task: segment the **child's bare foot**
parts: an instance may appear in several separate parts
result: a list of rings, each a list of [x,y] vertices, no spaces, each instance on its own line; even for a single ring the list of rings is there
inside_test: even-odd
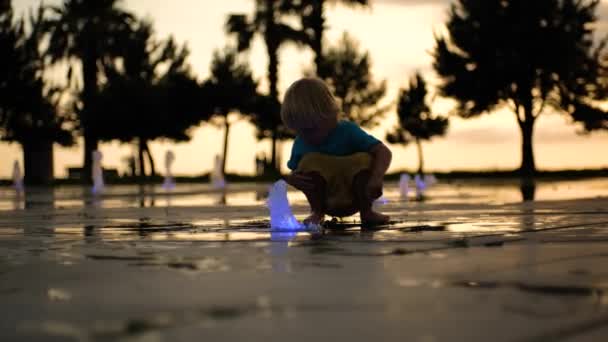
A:
[[[387,215],[382,214],[374,211],[372,210],[368,210],[370,211],[361,212],[360,215],[362,223],[362,224],[367,226],[372,225],[380,225],[387,224],[389,221],[390,217]]]
[[[323,222],[325,215],[326,214],[315,212],[313,212],[304,220],[304,224],[307,225],[312,224],[319,225]]]

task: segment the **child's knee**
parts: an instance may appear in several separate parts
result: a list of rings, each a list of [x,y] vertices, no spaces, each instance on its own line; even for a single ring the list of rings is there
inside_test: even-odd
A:
[[[369,194],[367,189],[370,178],[371,172],[369,169],[361,170],[354,178],[353,183],[353,192],[355,196],[357,202],[361,205],[373,202],[377,198],[379,198],[382,194],[382,188],[374,189],[374,194]],[[370,196],[374,196],[371,199]]]
[[[326,182],[324,178],[322,177],[320,173],[316,172],[306,172],[303,174],[311,178],[311,181],[316,189],[326,188]]]
[[[312,189],[309,187],[304,188],[300,188],[297,184],[291,184],[299,190],[304,192],[306,193],[313,192],[317,193],[321,191],[324,191],[326,187],[326,182],[324,178],[317,172],[300,172],[298,173],[302,175],[310,178],[310,182],[312,185]]]
[[[366,187],[369,181],[370,175],[371,173],[369,169],[365,169],[356,174],[353,180],[353,186],[355,194],[364,193]]]

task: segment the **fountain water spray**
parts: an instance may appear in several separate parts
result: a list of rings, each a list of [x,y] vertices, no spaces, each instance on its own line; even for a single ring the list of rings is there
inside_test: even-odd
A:
[[[18,193],[20,193],[24,191],[23,179],[19,163],[18,161],[15,161],[13,167],[13,176],[12,174],[14,190],[15,189]]]
[[[305,225],[298,221],[293,214],[287,197],[287,183],[283,180],[279,180],[272,185],[269,192],[267,203],[270,213],[270,222],[272,230],[300,230],[305,228]]]
[[[103,172],[102,168],[101,161],[103,157],[102,153],[97,150],[92,153],[93,162],[92,169],[93,186],[92,191],[93,194],[99,194],[103,192],[105,187],[103,176]]]
[[[175,160],[175,156],[173,152],[169,149],[166,153],[165,158],[165,169],[166,169],[164,181],[162,187],[164,189],[168,191],[168,190],[172,190],[175,188],[176,184],[173,177],[172,173],[171,168],[172,165]]]
[[[211,173],[210,178],[211,184],[213,188],[218,189],[223,189],[226,187],[226,183],[223,172],[222,171],[222,162],[223,162],[222,158],[218,155],[216,155],[214,163],[214,167]]]
[[[427,185],[422,177],[418,174],[417,174],[414,179],[416,186],[416,197],[419,201],[420,200],[424,197],[424,193],[427,187]]]
[[[408,174],[404,173],[402,175],[401,173],[399,184],[400,194],[403,199],[407,199],[408,198],[409,188],[410,177]]]
[[[388,204],[389,200],[385,197],[384,196],[380,196],[380,197],[373,201],[372,206],[374,210],[380,210],[380,207],[384,205]]]
[[[428,174],[430,175],[425,175],[423,179],[427,186],[428,187],[435,185],[438,182],[437,179],[434,174]]]

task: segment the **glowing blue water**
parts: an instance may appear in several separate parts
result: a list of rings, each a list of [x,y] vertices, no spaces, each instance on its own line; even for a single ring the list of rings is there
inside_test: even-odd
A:
[[[171,167],[174,161],[175,161],[175,157],[174,153],[170,150],[169,149],[166,153],[165,158],[165,177],[164,181],[162,185],[162,188],[167,191],[173,190],[176,186],[175,180],[174,179],[172,175]]]
[[[226,182],[222,169],[223,158],[218,155],[216,155],[214,163],[214,167],[211,173],[210,178],[211,186],[215,189],[221,190],[225,188],[226,186]]]
[[[416,194],[417,198],[422,198],[427,187],[427,185],[423,178],[418,174],[417,174],[414,179],[416,186]]]
[[[20,193],[24,191],[23,179],[19,163],[20,162],[16,161],[14,162],[13,173],[13,186],[17,193]]]
[[[409,190],[409,186],[410,176],[407,174],[403,173],[400,177],[399,185],[400,193],[401,197],[407,199]]]
[[[92,193],[95,195],[99,194],[103,192],[105,187],[103,176],[103,171],[101,162],[103,157],[102,153],[99,151],[94,151],[92,156],[93,160],[92,172],[93,184]]]
[[[269,192],[267,203],[270,213],[270,217],[271,229],[276,230],[304,230],[306,226],[298,221],[293,214],[287,196],[287,183],[283,180],[279,180],[272,185]]]

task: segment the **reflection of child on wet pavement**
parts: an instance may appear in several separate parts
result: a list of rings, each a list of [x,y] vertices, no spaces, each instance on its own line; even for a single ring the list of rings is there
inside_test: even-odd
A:
[[[392,155],[389,149],[381,142],[365,132],[355,123],[338,120],[340,110],[328,87],[321,80],[314,78],[304,78],[292,84],[286,92],[280,115],[285,125],[297,133],[293,146],[288,166],[293,172],[286,178],[289,184],[304,192],[310,204],[312,213],[304,222],[317,224],[323,221],[325,214],[341,217],[352,215],[358,211],[363,224],[370,225],[388,223],[389,217],[373,210],[371,205],[375,199],[381,196],[384,175],[390,164]]]

